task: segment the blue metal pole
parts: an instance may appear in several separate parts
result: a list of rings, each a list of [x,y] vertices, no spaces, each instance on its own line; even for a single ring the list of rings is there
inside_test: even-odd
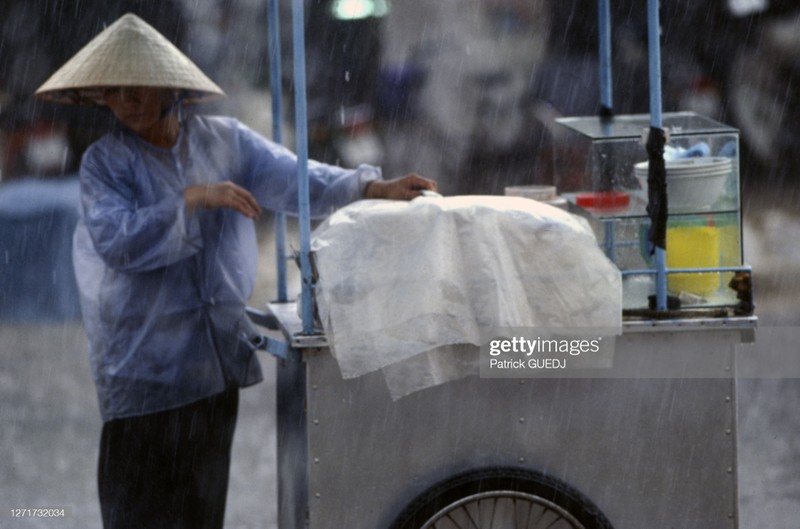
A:
[[[599,58],[600,92],[601,114],[611,114],[613,110],[612,69],[611,23],[610,12],[610,0],[598,0],[599,43]]]
[[[282,126],[282,84],[279,9],[278,0],[268,0],[268,50],[270,65],[270,74],[272,105],[272,130],[273,140],[277,143],[283,143]],[[287,284],[286,228],[286,217],[284,213],[278,211],[275,215],[275,236],[277,279],[277,302],[284,302],[288,301]]]
[[[648,0],[648,42],[649,64],[650,104],[650,112],[651,126],[658,128],[662,128],[663,123],[662,110],[661,67],[660,32],[659,7],[659,0]]]
[[[648,41],[649,63],[650,105],[650,113],[651,127],[659,129],[663,128],[661,81],[660,27],[659,12],[659,0],[648,0]],[[656,281],[656,302],[657,310],[664,312],[667,308],[667,285],[666,262],[666,249],[655,247]]]
[[[611,55],[612,57],[611,33],[610,0],[598,0],[599,54],[599,79],[600,99],[599,120],[603,136],[607,138],[611,136],[613,112],[612,73]],[[599,153],[599,169],[600,173],[599,192],[609,192],[614,190],[616,183],[616,165],[610,144],[601,144]],[[606,224],[606,241],[613,240],[613,233],[609,239],[609,225]],[[611,252],[615,251],[611,247]],[[613,259],[609,253],[609,258]]]
[[[603,238],[604,251],[606,255],[612,262],[616,262],[616,247],[617,247],[615,231],[615,221],[613,220],[607,219],[603,221],[604,231],[604,240]]]
[[[304,0],[292,0],[293,53],[293,60],[295,91],[295,116],[298,193],[298,208],[300,235],[300,259],[302,284],[301,301],[301,309],[304,334],[313,334],[312,285],[312,273],[310,263],[310,211],[308,165],[308,143],[306,93],[306,78],[304,26]]]

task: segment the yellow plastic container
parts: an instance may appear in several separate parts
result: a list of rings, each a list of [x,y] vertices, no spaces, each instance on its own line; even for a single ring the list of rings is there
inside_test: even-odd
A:
[[[666,259],[668,268],[716,268],[720,266],[720,230],[710,221],[705,223],[691,222],[681,223],[668,226],[667,231],[667,246]],[[717,291],[720,286],[720,272],[711,273],[673,274],[668,274],[668,290],[672,293],[677,294],[685,292],[705,297]]]

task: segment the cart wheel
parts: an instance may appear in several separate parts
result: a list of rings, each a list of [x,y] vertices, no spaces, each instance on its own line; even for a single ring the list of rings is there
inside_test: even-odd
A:
[[[453,477],[435,485],[419,496],[398,516],[390,529],[501,529],[612,529],[612,525],[594,504],[577,490],[559,480],[534,471],[516,468],[493,468],[470,471]]]

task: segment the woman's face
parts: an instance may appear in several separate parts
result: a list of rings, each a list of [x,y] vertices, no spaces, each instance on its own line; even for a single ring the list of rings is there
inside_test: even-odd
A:
[[[115,87],[106,89],[103,96],[103,101],[111,110],[118,120],[133,131],[146,138],[151,135],[158,133],[163,126],[162,122],[164,110],[174,102],[174,95],[172,91],[159,88],[143,87]]]

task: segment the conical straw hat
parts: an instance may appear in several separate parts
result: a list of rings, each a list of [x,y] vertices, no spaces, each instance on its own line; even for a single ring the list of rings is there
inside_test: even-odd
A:
[[[101,102],[102,87],[142,86],[175,89],[184,92],[185,102],[197,102],[224,96],[224,92],[199,69],[189,58],[151,26],[135,15],[129,13],[123,16],[95,37],[49,78],[35,93],[39,97],[58,102],[70,103]]]

